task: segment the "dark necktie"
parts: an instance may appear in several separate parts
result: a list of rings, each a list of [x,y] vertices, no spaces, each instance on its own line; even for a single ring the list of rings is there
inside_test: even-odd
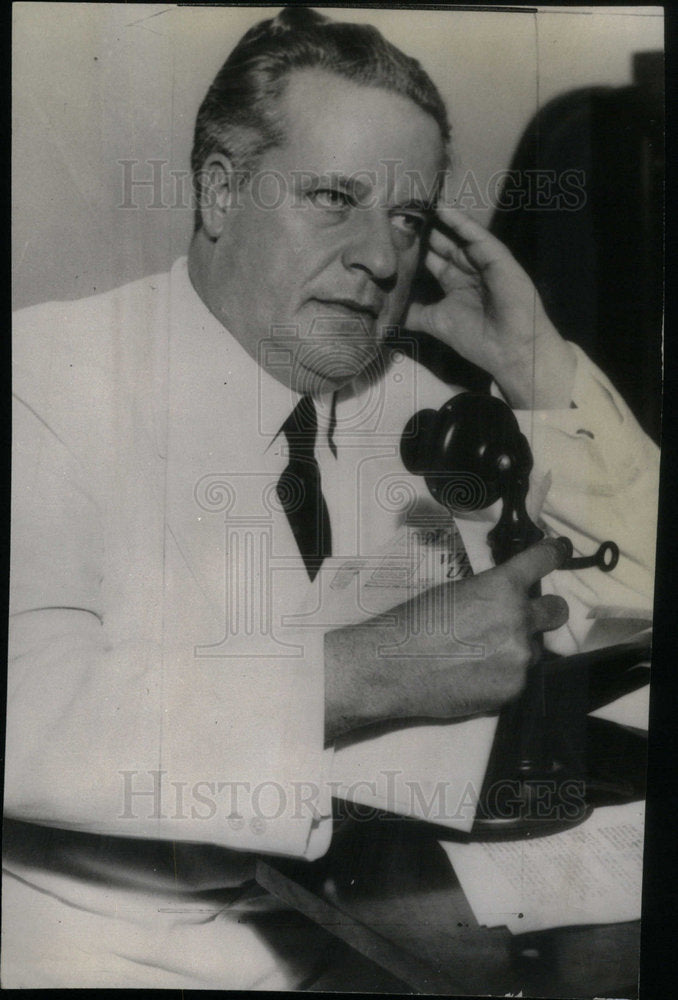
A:
[[[325,557],[331,556],[331,529],[328,509],[322,493],[320,471],[314,452],[317,429],[317,417],[314,403],[310,396],[303,396],[282,427],[289,446],[289,461],[277,485],[277,495],[287,516],[300,552],[303,557],[310,579],[314,580]]]

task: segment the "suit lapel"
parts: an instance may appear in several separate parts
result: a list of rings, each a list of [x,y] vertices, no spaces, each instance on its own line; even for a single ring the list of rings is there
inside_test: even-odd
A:
[[[173,288],[168,359],[167,470],[166,482],[166,600],[172,619],[183,623],[181,639],[202,647],[221,643],[231,632],[231,644],[239,642],[237,637],[266,629],[266,618],[279,617],[298,601],[297,592],[309,584],[286,518],[275,497],[275,487],[287,461],[284,438],[273,440],[261,425],[259,367],[207,311],[181,278]]]

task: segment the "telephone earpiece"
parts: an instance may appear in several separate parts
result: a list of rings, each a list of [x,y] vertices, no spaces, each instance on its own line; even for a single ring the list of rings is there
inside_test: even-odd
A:
[[[454,513],[484,509],[501,499],[503,507],[499,522],[487,537],[497,565],[542,538],[543,534],[531,520],[525,508],[525,504],[533,462],[529,445],[511,408],[499,398],[488,395],[464,392],[452,397],[439,410],[425,409],[413,415],[405,426],[400,447],[402,463],[410,473],[424,477],[431,496]],[[561,569],[577,569],[596,566],[604,572],[614,570],[619,558],[619,550],[615,542],[607,541],[590,557],[567,558]]]
[[[509,484],[515,477],[526,478],[533,465],[528,445],[511,410],[500,400],[488,395],[461,393],[449,400],[438,411],[424,410],[413,416],[405,427],[401,443],[401,456],[407,471],[424,476],[432,495],[447,507],[461,476],[475,478],[482,487],[463,505],[463,509],[485,509],[505,495]]]

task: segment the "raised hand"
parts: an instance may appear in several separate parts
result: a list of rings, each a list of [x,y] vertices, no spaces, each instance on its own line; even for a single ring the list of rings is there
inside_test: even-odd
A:
[[[576,363],[573,351],[557,332],[547,317],[536,289],[528,276],[501,242],[461,210],[441,204],[438,208],[438,222],[431,232],[425,263],[446,294],[439,302],[427,305],[412,302],[405,321],[408,329],[424,331],[448,344],[469,360],[488,371],[496,380],[513,406],[527,409],[569,407]]]

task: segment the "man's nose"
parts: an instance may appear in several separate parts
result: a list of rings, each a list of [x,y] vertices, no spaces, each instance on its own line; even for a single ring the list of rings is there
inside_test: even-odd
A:
[[[381,287],[388,291],[394,285],[397,278],[398,256],[393,240],[393,231],[391,221],[387,214],[377,211],[365,210],[355,211],[351,238],[343,253],[343,263],[347,268],[365,271]]]

